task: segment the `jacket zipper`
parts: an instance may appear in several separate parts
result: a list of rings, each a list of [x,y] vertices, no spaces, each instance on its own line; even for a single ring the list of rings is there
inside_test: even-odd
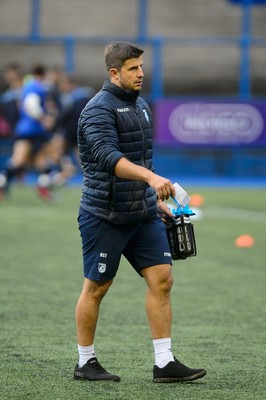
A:
[[[139,122],[139,124],[142,134],[143,142],[143,146],[141,160],[141,165],[145,167],[146,169],[145,156],[144,158],[145,153],[146,141],[144,132],[139,115],[138,115],[136,107],[135,108],[135,113]],[[146,195],[147,183],[144,192],[143,202],[144,204],[145,214],[147,215],[148,210],[147,208],[146,199]]]
[[[145,152],[146,141],[144,132],[141,122],[140,118],[137,112],[137,110],[135,107],[135,113],[139,122],[139,125],[141,130],[143,141],[143,146],[141,160],[141,165],[145,167],[146,167],[145,158],[144,156]]]

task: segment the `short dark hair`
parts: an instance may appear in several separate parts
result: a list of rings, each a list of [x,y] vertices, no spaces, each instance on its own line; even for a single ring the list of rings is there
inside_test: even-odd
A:
[[[104,51],[105,61],[106,67],[108,72],[111,68],[115,68],[120,70],[126,60],[139,57],[143,54],[144,50],[143,50],[131,43],[123,41],[118,42],[114,42],[106,46]]]
[[[46,67],[44,65],[40,64],[37,64],[32,67],[31,72],[32,74],[37,76],[44,77],[46,73]]]

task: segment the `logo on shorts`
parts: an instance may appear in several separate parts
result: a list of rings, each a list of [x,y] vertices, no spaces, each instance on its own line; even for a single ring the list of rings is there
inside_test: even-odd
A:
[[[98,266],[98,270],[100,273],[104,273],[106,270],[106,264],[104,263],[99,263]]]

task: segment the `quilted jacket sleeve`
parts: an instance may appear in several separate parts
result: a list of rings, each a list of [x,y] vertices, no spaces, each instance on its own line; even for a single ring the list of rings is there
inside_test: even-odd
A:
[[[94,104],[93,108],[88,107],[85,111],[82,118],[82,123],[84,138],[86,140],[86,144],[90,151],[96,164],[99,164],[100,167],[111,175],[112,175],[116,164],[124,155],[119,148],[119,142],[116,125],[116,115],[112,109],[104,105],[95,106]]]

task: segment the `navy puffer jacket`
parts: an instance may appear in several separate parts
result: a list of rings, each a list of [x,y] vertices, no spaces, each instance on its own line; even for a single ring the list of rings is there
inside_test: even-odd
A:
[[[126,91],[109,81],[105,81],[101,91],[86,105],[80,116],[78,127],[78,140],[80,160],[83,173],[83,183],[82,196],[80,204],[83,209],[103,219],[116,224],[137,223],[156,216],[157,212],[157,199],[155,190],[145,182],[122,179],[114,176],[114,167],[121,158],[125,157],[132,162],[152,170],[152,124],[150,107],[135,91]]]

